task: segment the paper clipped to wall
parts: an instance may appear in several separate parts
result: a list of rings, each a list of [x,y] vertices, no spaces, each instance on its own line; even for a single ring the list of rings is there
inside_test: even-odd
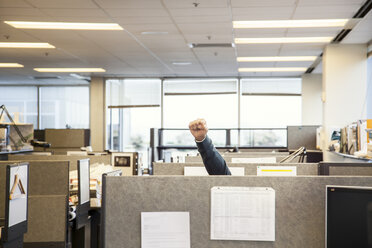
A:
[[[213,187],[211,190],[211,240],[235,240],[258,241],[275,241],[275,190],[269,187]]]
[[[295,166],[257,166],[257,176],[297,176],[297,167]]]
[[[231,161],[233,163],[276,163],[276,158],[274,157],[263,157],[261,158],[232,158]]]
[[[190,219],[189,212],[141,212],[141,248],[190,248]]]

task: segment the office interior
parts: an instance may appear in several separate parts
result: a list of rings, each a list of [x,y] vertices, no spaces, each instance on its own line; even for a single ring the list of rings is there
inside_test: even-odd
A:
[[[194,247],[276,247],[372,247],[372,206],[372,0],[84,0],[0,0],[0,247]],[[198,117],[205,119],[209,128],[208,135],[231,170],[232,175],[208,175],[187,124]]]

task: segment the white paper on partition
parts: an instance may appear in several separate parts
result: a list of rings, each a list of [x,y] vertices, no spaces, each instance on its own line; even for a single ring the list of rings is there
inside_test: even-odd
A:
[[[184,175],[187,176],[207,176],[209,175],[205,167],[186,166],[184,168]],[[231,171],[232,176],[244,176],[245,174],[245,168],[243,167],[229,167],[230,173]]]
[[[190,219],[189,212],[141,212],[141,248],[190,248]]]
[[[275,241],[275,190],[269,187],[213,187],[211,190],[211,240],[238,240],[261,241]]]
[[[297,176],[297,170],[296,166],[257,166],[257,176]]]
[[[15,196],[21,196],[9,201],[9,223],[8,227],[15,225],[27,220],[27,206],[28,182],[27,184],[28,176],[28,165],[21,165],[19,166],[11,167],[10,172],[10,190],[14,184],[15,176],[17,174],[22,183],[23,189],[24,187],[25,194],[21,194],[21,191],[19,187],[16,187],[14,193]]]
[[[264,157],[262,158],[232,158],[231,161],[233,163],[276,163],[276,158],[274,157]]]

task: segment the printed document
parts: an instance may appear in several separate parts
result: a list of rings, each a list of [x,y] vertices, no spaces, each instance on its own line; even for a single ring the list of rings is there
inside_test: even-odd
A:
[[[189,166],[185,166],[184,169],[184,176],[207,176],[209,175],[207,171],[203,165],[203,167]],[[243,167],[229,167],[230,173],[231,171],[232,176],[244,176],[245,174],[245,168]]]
[[[141,212],[141,248],[190,248],[190,219],[189,212]]]
[[[238,240],[261,241],[275,241],[275,190],[269,187],[213,187],[211,190],[211,240]]]

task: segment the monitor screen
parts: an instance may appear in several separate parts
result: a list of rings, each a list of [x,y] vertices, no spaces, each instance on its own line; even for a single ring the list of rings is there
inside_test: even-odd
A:
[[[78,160],[78,176],[79,186],[78,190],[79,194],[78,196],[79,200],[79,205],[83,204],[90,201],[90,171],[89,167],[90,163],[89,164],[89,159],[81,159],[83,160]]]
[[[364,248],[372,247],[372,188],[368,187],[358,187],[336,186],[327,186],[326,195],[326,240],[327,248],[357,247]]]

